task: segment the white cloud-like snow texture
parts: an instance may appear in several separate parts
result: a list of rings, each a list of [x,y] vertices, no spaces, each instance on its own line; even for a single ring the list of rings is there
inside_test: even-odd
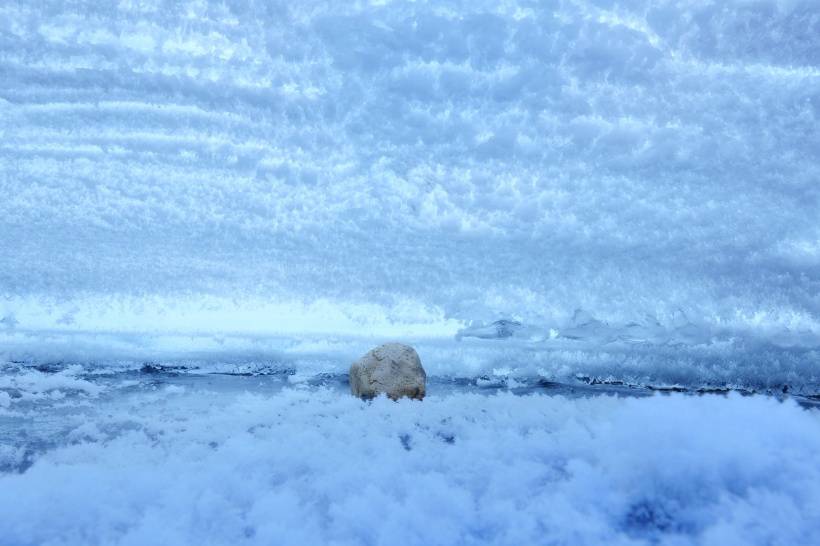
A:
[[[433,1],[197,0],[1,0],[0,5],[0,545],[529,545],[811,545],[820,537],[820,6],[816,0],[449,0]],[[414,344],[429,374],[425,401],[358,400],[348,395],[345,373],[354,359],[387,338]]]
[[[93,410],[41,412],[39,426],[53,431],[44,443],[29,435],[26,448],[0,450],[0,465],[26,468],[33,449],[38,460],[23,473],[0,475],[0,537],[8,545],[277,544],[523,545],[714,545],[815,544],[820,520],[819,413],[764,397],[692,397],[680,395],[639,399],[460,394],[395,403],[383,397],[370,403],[328,390],[286,389],[273,396],[260,393],[228,394],[174,385],[152,391],[148,385],[130,394],[96,402]]]
[[[0,12],[0,287],[5,312],[21,328],[99,328],[58,310],[43,321],[28,314],[32,300],[45,307],[68,302],[91,315],[115,305],[127,328],[136,328],[140,312],[176,310],[176,300],[207,308],[207,298],[226,298],[242,309],[273,300],[294,308],[325,300],[345,313],[353,305],[383,305],[386,324],[430,322],[430,314],[460,320],[493,320],[504,313],[544,325],[567,320],[578,307],[619,325],[649,314],[666,324],[679,309],[707,326],[727,325],[760,333],[775,327],[817,333],[820,304],[820,130],[820,9],[813,0],[744,1],[370,2],[77,2],[3,2]]]

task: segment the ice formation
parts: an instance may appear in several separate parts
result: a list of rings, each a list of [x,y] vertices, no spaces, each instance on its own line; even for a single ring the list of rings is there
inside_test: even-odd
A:
[[[809,544],[820,532],[820,425],[816,407],[820,386],[820,9],[815,0],[607,0],[273,1],[145,0],[50,2],[0,1],[0,538],[2,544],[352,544]],[[414,344],[428,372],[428,395],[423,403],[356,400],[348,395],[345,374],[353,360],[386,340]],[[386,517],[364,518],[377,505]]]

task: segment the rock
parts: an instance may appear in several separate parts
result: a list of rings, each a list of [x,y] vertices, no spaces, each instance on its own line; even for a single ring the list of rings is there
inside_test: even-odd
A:
[[[353,363],[350,369],[349,380],[352,394],[365,399],[372,398],[383,393],[394,400],[405,396],[410,398],[422,400],[425,395],[426,389],[426,374],[417,353],[412,347],[398,343],[387,343],[375,348]]]

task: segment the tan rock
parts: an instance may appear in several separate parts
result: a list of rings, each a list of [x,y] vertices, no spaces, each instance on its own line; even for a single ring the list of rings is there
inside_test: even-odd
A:
[[[365,399],[372,398],[383,393],[394,400],[403,397],[407,397],[421,400],[425,396],[426,386],[426,374],[417,353],[412,347],[398,343],[387,343],[375,348],[353,363],[350,369],[349,380],[352,394]]]

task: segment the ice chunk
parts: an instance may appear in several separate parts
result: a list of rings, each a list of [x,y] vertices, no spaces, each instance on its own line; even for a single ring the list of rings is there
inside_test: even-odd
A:
[[[511,337],[521,330],[522,326],[521,322],[505,319],[501,319],[488,324],[474,324],[466,328],[460,330],[456,335],[456,339],[467,337],[473,337],[483,339],[503,339]]]

